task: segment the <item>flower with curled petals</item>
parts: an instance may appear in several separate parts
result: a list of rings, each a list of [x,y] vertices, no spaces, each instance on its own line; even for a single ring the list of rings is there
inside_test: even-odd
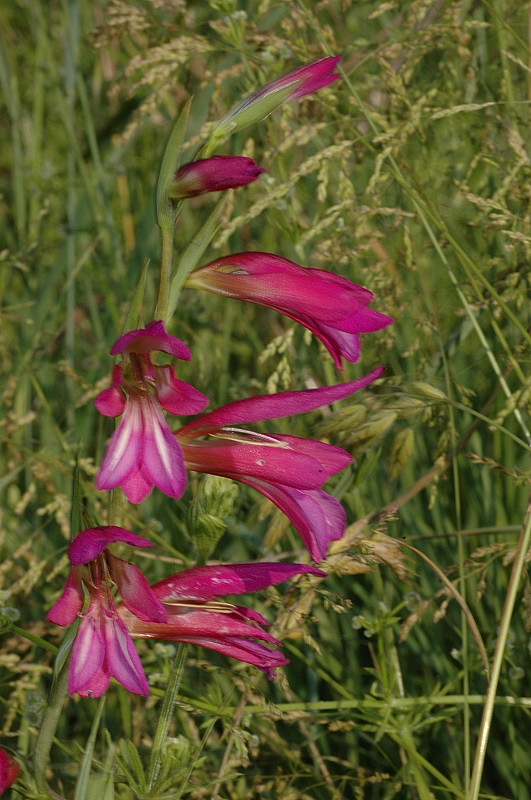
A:
[[[103,526],[82,531],[71,543],[68,553],[72,567],[62,595],[46,615],[48,620],[62,626],[70,625],[80,616],[80,625],[72,648],[68,690],[71,695],[78,694],[83,697],[100,697],[108,688],[111,676],[119,681],[128,691],[145,696],[149,695],[149,687],[134,644],[117,612],[112,586],[117,586],[123,602],[132,615],[143,621],[162,623],[168,618],[165,609],[138,568],[114,555],[107,547],[118,541],[134,547],[151,547],[151,542],[116,526]],[[89,596],[84,612],[85,595]]]
[[[96,479],[97,489],[106,490],[120,486],[131,503],[140,503],[155,486],[168,495],[177,498],[182,495],[186,486],[186,473],[181,449],[172,434],[162,410],[177,415],[197,414],[207,406],[209,400],[191,385],[177,379],[172,366],[156,366],[149,355],[153,351],[159,351],[187,361],[191,358],[190,350],[181,340],[166,333],[162,321],[153,321],[145,329],[133,330],[120,337],[111,350],[111,355],[123,355],[122,363],[114,367],[111,387],[100,394],[95,401],[96,408],[104,415],[112,417],[123,415],[119,425],[110,440]]]
[[[288,664],[288,659],[280,652],[268,646],[281,646],[281,642],[261,628],[268,625],[265,617],[250,609],[217,600],[221,595],[253,592],[280,583],[300,574],[306,574],[325,577],[326,573],[310,565],[260,562],[255,563],[203,566],[185,570],[153,585],[151,589],[167,611],[167,622],[155,623],[141,620],[124,606],[119,606],[118,611],[121,619],[132,637],[184,642],[208,648],[246,663],[253,664],[272,678],[275,668]]]
[[[176,432],[188,469],[229,478],[245,484],[257,490],[274,503],[292,522],[313,560],[319,562],[326,558],[329,542],[342,538],[346,522],[345,512],[338,500],[321,489],[330,476],[345,468],[352,460],[351,456],[340,448],[323,442],[286,435],[256,433],[236,426],[310,411],[345,398],[368,385],[382,375],[384,369],[380,367],[361,379],[329,387],[259,396],[233,402],[197,418]]]
[[[263,252],[245,252],[220,258],[191,273],[187,280],[187,285],[221,295],[265,306],[280,312],[312,331],[321,341],[333,357],[337,367],[341,369],[341,357],[355,363],[360,357],[360,334],[377,331],[393,323],[393,318],[367,307],[373,296],[370,291],[330,272],[315,268],[306,268],[279,256]]]

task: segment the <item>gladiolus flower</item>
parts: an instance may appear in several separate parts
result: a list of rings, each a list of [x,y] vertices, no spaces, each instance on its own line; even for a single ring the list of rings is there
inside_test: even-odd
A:
[[[0,795],[2,795],[6,789],[10,787],[18,777],[20,773],[20,766],[16,760],[2,748],[0,748]]]
[[[189,198],[208,193],[243,186],[255,181],[265,170],[249,157],[216,155],[206,159],[201,159],[183,166],[176,172],[170,195],[173,199]]]
[[[342,538],[346,521],[345,513],[338,500],[328,494],[321,488],[330,476],[345,468],[352,460],[350,455],[340,448],[318,441],[277,434],[262,434],[240,429],[234,426],[310,411],[345,398],[368,385],[382,375],[384,369],[380,367],[361,379],[331,387],[258,396],[231,403],[198,418],[176,432],[188,468],[200,472],[222,476],[241,482],[259,491],[289,517],[314,561],[319,562],[326,557],[329,542]],[[197,441],[201,437],[209,435],[215,438]]]
[[[316,92],[337,80],[341,76],[334,71],[341,58],[340,56],[330,56],[304,65],[280,77],[260,88],[246,98],[225,116],[218,124],[211,136],[211,146],[223,140],[230,134],[240,130],[266,117],[278,106],[284,102],[294,100]]]
[[[292,89],[286,100],[296,100],[314,93],[339,79],[340,75],[334,71],[342,56],[329,56],[302,66],[264,86],[248,97],[244,103],[248,105],[260,98],[271,95],[291,85]]]
[[[95,401],[96,408],[104,415],[113,417],[123,414],[122,420],[110,440],[96,479],[97,488],[106,490],[121,486],[131,503],[140,503],[155,486],[168,495],[177,498],[183,494],[186,486],[186,474],[182,453],[162,413],[162,409],[172,414],[186,415],[200,413],[208,403],[208,398],[190,385],[177,379],[172,366],[157,366],[152,363],[150,352],[156,350],[187,361],[192,357],[188,348],[181,340],[166,333],[162,321],[154,321],[143,329],[130,331],[118,339],[111,351],[112,355],[122,354],[125,360],[114,368],[111,387],[100,394]]]
[[[374,296],[370,291],[339,276],[320,269],[303,267],[279,256],[262,252],[247,252],[220,258],[197,270],[188,277],[187,285],[236,299],[266,306],[282,313],[310,330],[317,336],[332,355],[337,367],[341,369],[341,356],[355,363],[360,357],[360,334],[380,330],[393,322],[392,318],[367,307]]]
[[[149,695],[149,687],[137,652],[124,624],[118,615],[112,589],[113,585],[117,586],[123,602],[131,614],[144,621],[163,623],[168,618],[165,609],[141,572],[133,565],[115,556],[107,549],[110,544],[120,542],[137,547],[152,547],[150,542],[115,525],[84,530],[74,539],[69,548],[69,559],[72,566],[64,591],[47,615],[48,620],[62,626],[70,625],[80,616],[81,622],[72,648],[68,690],[71,696],[76,693],[83,697],[100,697],[108,688],[111,676],[117,679],[128,691],[145,696]],[[84,589],[88,595],[88,604],[84,613],[85,596]]]
[[[149,638],[190,643],[205,647],[244,662],[253,664],[272,678],[275,668],[287,664],[288,660],[281,652],[272,649],[266,645],[281,646],[281,642],[261,628],[269,623],[264,617],[251,609],[215,600],[225,594],[238,594],[256,591],[282,582],[300,574],[308,574],[325,577],[326,573],[308,565],[280,563],[250,563],[213,566],[205,566],[189,569],[154,584],[151,589],[164,606],[168,616],[165,623],[156,623],[141,621],[126,608],[121,605],[118,609],[121,619],[133,638]]]

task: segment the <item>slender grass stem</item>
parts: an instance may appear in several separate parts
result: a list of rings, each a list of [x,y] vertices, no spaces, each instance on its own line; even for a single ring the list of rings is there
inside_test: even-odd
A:
[[[480,724],[471,780],[467,800],[478,800],[480,792],[484,766],[501,671],[504,659],[510,625],[515,606],[521,578],[531,543],[531,497],[527,507],[514,561],[499,626],[491,673],[491,680],[486,694],[481,723]]]

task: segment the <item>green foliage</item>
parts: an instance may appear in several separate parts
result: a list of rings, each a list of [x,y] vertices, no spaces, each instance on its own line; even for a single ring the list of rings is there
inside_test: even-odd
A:
[[[155,202],[160,161],[171,127],[191,97],[182,161],[190,157],[246,93],[311,59],[342,53],[343,80],[328,91],[278,108],[263,122],[236,132],[220,146],[224,153],[250,155],[269,171],[260,181],[229,195],[223,208],[207,196],[184,205],[175,230],[174,254],[192,267],[229,252],[266,249],[309,266],[332,270],[375,292],[374,307],[395,317],[394,326],[362,338],[362,365],[346,365],[340,379],[351,380],[381,362],[388,366],[384,379],[349,402],[283,423],[286,434],[319,435],[353,452],[354,466],[329,483],[350,517],[346,537],[331,548],[326,582],[300,580],[285,594],[272,588],[259,603],[291,659],[284,678],[271,683],[250,668],[193,648],[189,651],[161,771],[151,789],[144,778],[172,656],[163,648],[138,647],[154,690],[149,700],[126,696],[113,684],[95,728],[96,702],[69,700],[57,729],[51,782],[59,797],[326,800],[475,799],[526,797],[529,755],[531,588],[524,561],[529,544],[529,264],[531,253],[528,7],[517,0],[427,0],[219,1],[169,0],[14,0],[0,5],[0,195],[0,345],[2,356],[0,391],[0,737],[23,758],[23,775],[12,797],[42,798],[32,783],[30,758],[39,727],[29,702],[49,692],[60,632],[43,618],[64,584],[71,525],[104,524],[109,511],[93,480],[112,427],[94,411],[92,400],[110,382],[110,346],[142,305],[154,310],[161,253]],[[317,342],[272,311],[186,290],[176,283],[169,288],[170,330],[189,344],[195,358],[178,372],[211,398],[211,407],[251,394],[338,382],[337,372]],[[145,554],[142,567],[152,582],[199,558],[302,558],[299,541],[283,516],[245,487],[222,502],[215,485],[193,483],[182,503],[168,504],[156,494],[128,514],[128,525],[155,541],[158,559]],[[478,644],[456,595],[469,607],[488,655],[495,691],[489,690]],[[190,242],[203,225],[213,238],[207,251]],[[476,748],[479,732],[488,735],[487,770]]]

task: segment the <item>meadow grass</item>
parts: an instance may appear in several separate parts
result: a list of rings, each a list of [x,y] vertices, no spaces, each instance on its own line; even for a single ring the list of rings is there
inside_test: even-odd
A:
[[[338,800],[525,798],[529,793],[529,751],[531,615],[529,483],[529,274],[531,215],[529,4],[510,0],[415,0],[367,1],[187,0],[13,0],[0,6],[1,149],[0,298],[1,383],[0,518],[2,631],[0,642],[0,744],[18,754],[24,770],[11,797],[44,797],[35,784],[32,756],[52,681],[54,655],[65,633],[43,619],[64,584],[73,513],[106,520],[106,499],[93,485],[110,429],[91,401],[109,382],[110,347],[122,330],[136,282],[147,263],[145,309],[155,310],[160,245],[154,201],[159,164],[171,126],[190,96],[189,157],[207,132],[244,95],[298,65],[326,55],[341,54],[342,81],[314,97],[281,107],[262,123],[233,135],[223,152],[250,155],[269,171],[260,181],[230,195],[219,232],[201,262],[242,249],[272,251],[305,265],[334,271],[374,291],[374,308],[395,317],[394,326],[363,338],[362,366],[347,364],[340,376],[318,342],[270,310],[185,291],[170,331],[189,343],[195,359],[178,372],[211,397],[211,407],[258,392],[293,389],[354,379],[382,362],[388,366],[384,378],[349,402],[284,423],[286,432],[323,438],[352,452],[355,464],[328,484],[348,511],[347,535],[331,547],[326,581],[297,580],[286,596],[273,588],[253,600],[267,614],[291,661],[275,683],[245,666],[200,649],[188,649],[157,781],[148,786],[149,760],[174,646],[138,647],[153,690],[148,700],[132,696],[115,683],[102,701],[70,699],[59,717],[46,777],[57,798],[144,798]],[[182,502],[170,502],[158,492],[126,514],[128,525],[156,543],[140,564],[152,582],[196,561],[202,550],[189,508],[201,510],[203,480],[194,477]],[[223,561],[303,557],[297,536],[281,513],[240,485],[212,557]],[[176,227],[177,258],[214,207],[215,198],[190,201]]]

